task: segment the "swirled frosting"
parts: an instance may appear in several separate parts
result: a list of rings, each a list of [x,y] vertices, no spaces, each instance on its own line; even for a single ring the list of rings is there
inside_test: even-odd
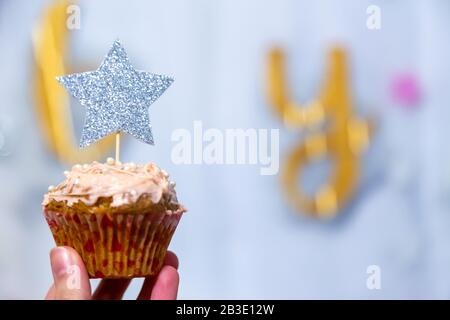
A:
[[[137,165],[133,163],[121,163],[109,158],[107,163],[94,162],[90,164],[80,165],[75,165],[72,170],[65,172],[66,179],[56,187],[50,186],[48,193],[44,195],[43,206],[47,205],[51,200],[60,201],[65,201],[68,206],[81,201],[88,205],[94,205],[100,197],[108,197],[113,198],[110,206],[115,207],[136,202],[139,197],[146,194],[154,204],[158,203],[162,199],[163,195],[168,195],[169,199],[175,203],[177,202],[175,188],[175,184],[169,181],[168,174],[154,164],[150,163],[143,165]]]

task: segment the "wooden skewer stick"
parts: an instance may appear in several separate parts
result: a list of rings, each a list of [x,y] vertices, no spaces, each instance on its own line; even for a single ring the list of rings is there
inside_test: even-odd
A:
[[[120,132],[117,132],[116,135],[116,142],[115,157],[115,161],[118,162],[120,161]]]

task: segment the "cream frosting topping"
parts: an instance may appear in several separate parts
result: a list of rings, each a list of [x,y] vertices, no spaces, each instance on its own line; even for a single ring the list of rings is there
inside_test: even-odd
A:
[[[158,203],[164,194],[168,194],[172,201],[177,202],[175,187],[175,183],[170,181],[167,173],[154,164],[150,163],[143,165],[137,165],[133,163],[121,163],[109,158],[106,163],[100,163],[95,161],[91,164],[75,165],[72,170],[65,172],[66,178],[64,181],[55,187],[51,186],[48,193],[44,195],[43,205],[48,204],[51,200],[60,201],[65,201],[69,206],[80,201],[88,205],[94,205],[100,197],[112,197],[111,207],[115,207],[136,202],[139,197],[145,194],[150,198],[153,203]]]

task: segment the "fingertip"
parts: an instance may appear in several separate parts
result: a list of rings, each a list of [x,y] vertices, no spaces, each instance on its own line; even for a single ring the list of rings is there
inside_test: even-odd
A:
[[[171,251],[167,251],[165,259],[165,263],[163,264],[174,267],[176,269],[178,269],[179,265],[179,260],[176,254],[175,253]]]
[[[72,263],[82,264],[84,265],[81,258],[76,250],[70,247],[66,246],[57,246],[53,248],[52,248],[50,252],[50,257],[51,261],[57,260],[61,258],[67,259],[71,259]]]
[[[87,274],[84,264],[81,258],[77,252],[73,248],[65,246],[57,246],[50,251],[50,261],[52,269],[53,275],[55,277],[61,276],[62,274],[66,273],[68,268],[73,267],[78,267],[81,274]]]

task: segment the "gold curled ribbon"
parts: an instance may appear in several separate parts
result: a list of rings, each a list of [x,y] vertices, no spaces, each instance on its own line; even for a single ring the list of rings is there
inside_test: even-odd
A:
[[[57,0],[46,9],[40,22],[33,32],[33,43],[35,60],[35,72],[33,78],[33,85],[36,109],[41,128],[47,144],[57,158],[66,163],[82,163],[101,158],[114,144],[114,136],[108,137],[96,144],[82,150],[78,147],[73,130],[72,117],[70,107],[69,96],[57,81],[55,77],[66,74],[67,70],[64,59],[67,49],[70,30],[66,26],[68,14],[67,9],[73,3],[65,0]]]
[[[313,133],[298,143],[288,156],[285,165],[282,169],[282,183],[288,199],[292,203],[296,210],[316,217],[327,218],[335,216],[338,212],[351,198],[358,182],[360,169],[359,156],[362,150],[368,145],[373,126],[371,122],[357,118],[352,112],[352,104],[348,86],[346,54],[343,49],[337,47],[330,50],[327,74],[320,96],[309,104],[301,105],[293,101],[288,92],[287,88],[285,70],[285,59],[283,51],[278,48],[272,49],[269,55],[268,84],[269,98],[274,110],[281,118],[286,126],[292,128],[310,128],[326,121],[327,126],[323,132]],[[316,193],[312,195],[306,194],[298,182],[298,178],[307,164],[327,156],[332,161],[332,172],[328,182],[322,185]]]

